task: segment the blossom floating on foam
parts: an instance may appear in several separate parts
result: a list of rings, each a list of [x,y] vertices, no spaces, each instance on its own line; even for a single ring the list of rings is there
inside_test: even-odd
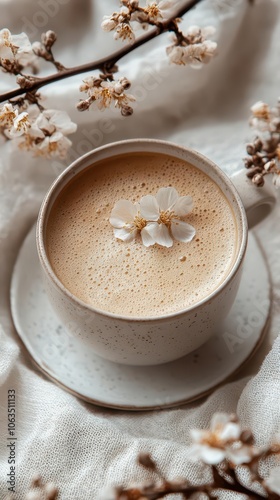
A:
[[[128,200],[120,199],[115,205],[111,213],[111,216],[109,220],[111,224],[114,228],[114,234],[117,239],[128,242],[133,240],[136,236],[139,230],[143,239],[143,232],[148,222],[142,218],[140,212],[140,206],[137,202],[135,204]]]
[[[167,187],[165,188],[160,188],[156,196],[148,195],[142,197],[139,203],[134,204],[127,200],[119,200],[115,205],[113,209],[109,220],[114,229],[114,233],[115,237],[127,242],[133,240],[140,231],[143,244],[147,247],[157,244],[166,247],[171,247],[173,244],[173,239],[186,243],[192,240],[196,232],[194,227],[180,219],[192,211],[193,205],[193,201],[191,196],[180,196],[174,187]]]

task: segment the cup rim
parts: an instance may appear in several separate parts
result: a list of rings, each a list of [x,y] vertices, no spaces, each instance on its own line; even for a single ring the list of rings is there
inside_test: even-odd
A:
[[[137,138],[112,142],[99,147],[83,155],[70,164],[54,181],[49,188],[42,202],[38,217],[36,231],[36,241],[38,254],[42,267],[56,287],[76,305],[101,316],[127,322],[160,322],[181,316],[192,311],[199,309],[222,293],[237,273],[243,261],[247,245],[248,235],[248,228],[246,212],[240,196],[229,176],[212,161],[194,149],[168,141],[156,139],[142,138]],[[194,156],[200,161],[211,167],[227,186],[233,195],[240,214],[240,225],[242,233],[240,236],[240,241],[234,263],[229,273],[220,285],[208,295],[192,305],[183,309],[162,315],[141,317],[121,315],[97,308],[92,305],[85,302],[74,294],[64,286],[53,270],[48,257],[44,242],[44,231],[49,203],[55,200],[60,192],[59,186],[64,187],[63,181],[72,171],[72,178],[76,173],[80,173],[84,163],[84,168],[88,168],[87,162],[92,156],[94,164],[94,157],[106,150],[110,150],[127,146],[138,145],[136,144],[162,146],[173,150],[177,150]],[[137,149],[131,150],[119,154],[123,154],[137,151]],[[115,152],[107,157],[117,156],[119,153]],[[163,154],[173,154],[163,151]],[[74,171],[81,166],[81,170]],[[70,181],[70,177],[66,184]]]

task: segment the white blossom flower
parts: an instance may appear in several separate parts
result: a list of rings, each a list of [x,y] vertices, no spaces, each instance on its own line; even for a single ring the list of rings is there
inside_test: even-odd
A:
[[[17,48],[13,43],[12,36],[9,30],[7,29],[2,29],[0,32],[0,57],[1,61],[3,59],[12,60],[17,50]]]
[[[101,28],[106,32],[108,32],[114,30],[118,23],[116,19],[115,19],[111,16],[104,16],[101,24]]]
[[[115,29],[115,33],[114,36],[115,40],[122,39],[120,40],[124,41],[128,40],[130,44],[134,43],[135,39],[135,35],[132,28],[130,24],[126,22],[126,23],[118,23]]]
[[[10,128],[13,126],[14,120],[17,116],[18,111],[17,110],[11,103],[5,103],[0,110],[0,126],[2,127],[6,127]]]
[[[248,444],[242,440],[242,432],[240,424],[231,418],[231,416],[224,413],[218,413],[213,416],[211,421],[209,430],[201,430],[197,429],[191,430],[191,436],[194,442],[190,449],[192,460],[201,460],[207,464],[216,465],[226,459],[234,466],[250,463],[254,457],[260,454],[260,450],[253,445]]]
[[[43,156],[49,158],[56,156],[62,158],[66,157],[68,149],[71,147],[72,143],[66,136],[75,132],[77,128],[76,124],[72,122],[70,118],[66,112],[58,110],[45,110],[41,113],[39,113],[22,142],[20,143],[20,147],[24,149],[33,149],[35,155]]]
[[[279,495],[280,495],[280,467],[276,467],[270,471],[270,473],[266,480],[265,479],[264,484],[268,487],[270,491]]]
[[[34,54],[31,43],[27,35],[23,31],[23,33],[16,35],[12,35],[12,39],[14,44],[18,47],[16,51],[15,58],[18,63],[22,66],[25,67],[29,65],[34,64],[37,60],[37,56]]]
[[[195,429],[191,430],[191,434],[194,444],[191,446],[190,451],[194,460],[200,459],[209,464],[218,464],[226,458],[227,454],[227,447],[234,442],[239,440],[241,433],[241,428],[239,423],[232,421],[231,417],[224,413],[217,413],[212,418],[209,430],[203,430]]]
[[[235,466],[241,465],[244,464],[251,462],[252,458],[257,455],[259,454],[259,450],[255,447],[250,445],[243,444],[242,442],[239,442],[237,446],[231,447],[227,447],[226,450],[226,458]]]
[[[146,227],[147,222],[142,217],[140,213],[140,207],[139,203],[135,203],[135,204],[128,200],[120,199],[115,205],[113,209],[109,220],[111,224],[114,228],[114,234],[117,239],[128,242],[132,240],[136,237],[138,231],[140,231],[142,237],[144,228]]]
[[[269,120],[270,116],[270,110],[269,106],[265,103],[261,101],[257,101],[251,108],[251,111],[254,117],[258,119],[265,120]]]
[[[46,136],[44,140],[38,143],[35,152],[35,156],[42,156],[48,158],[59,156],[62,160],[67,157],[67,153],[72,144],[72,142],[60,132],[56,132],[50,136]]]
[[[80,91],[86,92],[89,97],[90,103],[96,102],[97,108],[102,111],[114,104],[116,108],[120,108],[123,115],[127,115],[132,114],[133,110],[130,106],[131,102],[135,101],[134,96],[125,92],[131,85],[127,78],[123,77],[116,81],[106,81],[99,78],[90,77],[85,79],[80,87]],[[82,105],[85,101],[81,101]]]
[[[97,83],[100,85],[100,78],[97,78],[93,76],[89,76],[83,80],[83,84],[79,87],[80,92],[87,92],[89,96],[91,93],[90,89],[94,88],[92,87],[98,86]]]
[[[195,229],[190,225],[179,219],[191,211],[193,205],[191,196],[184,196],[180,197],[174,187],[160,188],[156,196],[148,195],[142,197],[139,203],[134,204],[127,200],[119,200],[114,207],[109,220],[114,229],[114,233],[117,238],[126,241],[130,241],[135,238],[138,232],[140,232],[143,244],[148,247],[157,243],[162,246],[169,247],[173,246],[173,241],[172,237],[178,241],[187,242],[191,241],[195,234]]]
[[[41,113],[36,105],[32,105],[20,114],[16,108],[12,123],[4,131],[9,139],[13,139],[19,148],[33,152],[35,156],[42,156],[47,158],[51,158],[58,155],[61,158],[65,158],[68,150],[72,144],[70,140],[66,136],[76,131],[77,125],[73,123],[65,112],[57,110],[45,110]]]
[[[8,130],[8,134],[10,138],[22,136],[25,132],[26,134],[29,128],[30,130],[31,124],[29,120],[29,115],[27,112],[23,112],[19,114],[18,115],[18,110],[16,110],[16,115],[17,115],[13,121],[13,126]]]
[[[28,37],[24,32],[20,34],[14,35],[7,29],[2,29],[0,32],[0,60],[10,61],[11,62],[15,61],[23,67],[35,63],[36,57],[32,49],[31,43]]]
[[[185,52],[184,47],[180,46],[171,46],[166,49],[170,62],[179,65],[185,65]]]
[[[250,125],[260,131],[265,132],[274,131],[275,127],[274,128],[273,120],[275,117],[272,111],[268,105],[262,101],[257,101],[251,108],[252,116],[250,120]]]
[[[193,209],[193,202],[191,196],[182,196],[181,198],[175,188],[170,187],[160,188],[155,197],[151,195],[147,195],[141,198],[140,203],[140,212],[143,218],[150,222],[145,229],[145,245],[149,246],[156,243],[163,246],[170,247],[174,244],[172,237],[176,240],[183,242],[190,242],[195,235],[195,231],[194,227],[179,218],[185,216]]]
[[[77,129],[77,124],[73,123],[67,113],[63,111],[49,109],[51,110],[45,110],[41,113],[39,115],[34,123],[34,127],[38,127],[40,130],[45,131],[50,135],[57,131],[62,133],[64,136],[74,133]]]
[[[174,9],[174,2],[171,0],[162,0],[158,2],[156,1],[151,0],[147,0],[147,4],[143,11],[148,15],[148,20],[150,20],[153,22],[160,22],[169,17],[171,11],[173,7]]]
[[[193,25],[189,27],[185,36],[192,39],[192,43],[200,43],[211,37],[216,33],[216,29],[212,26],[208,26],[201,28],[197,25]]]
[[[211,26],[203,28],[195,25],[190,27],[179,44],[178,41],[177,36],[173,34],[171,35],[172,45],[168,46],[166,49],[170,62],[180,65],[190,65],[197,68],[208,62],[216,55],[217,49],[217,43],[208,39],[210,37],[215,33],[215,28]]]

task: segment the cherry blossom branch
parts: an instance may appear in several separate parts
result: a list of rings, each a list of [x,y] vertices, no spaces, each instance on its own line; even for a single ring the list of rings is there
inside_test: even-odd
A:
[[[58,67],[58,72],[47,76],[43,78],[40,78],[29,75],[24,75],[30,82],[34,81],[28,87],[28,92],[36,92],[42,87],[70,77],[95,70],[100,70],[103,72],[109,72],[119,60],[130,53],[134,50],[165,32],[169,31],[171,27],[174,28],[174,19],[181,17],[203,0],[187,0],[184,6],[175,10],[171,17],[163,21],[150,31],[136,40],[133,44],[128,45],[108,56],[92,62],[70,68]],[[22,87],[3,93],[0,97],[0,102],[10,100],[25,93],[27,89]],[[59,64],[57,60],[55,64]]]
[[[129,487],[119,486],[102,491],[100,497],[104,500],[156,500],[173,495],[179,495],[184,498],[200,498],[201,494],[210,499],[217,500],[219,491],[229,491],[244,495],[247,499],[260,500],[267,498],[274,500],[280,500],[280,467],[272,468],[267,478],[262,478],[258,470],[260,462],[270,458],[275,455],[280,455],[280,435],[275,443],[266,448],[257,448],[253,434],[250,429],[242,430],[238,418],[234,415],[229,415],[225,413],[216,413],[212,417],[209,429],[192,429],[190,432],[193,443],[189,449],[189,460],[202,462],[212,474],[212,481],[195,485],[183,478],[171,480],[167,479],[149,453],[140,453],[138,457],[138,464],[146,469],[156,480],[152,479],[142,484]],[[36,499],[41,500],[57,500],[60,491],[51,483],[45,483],[39,474],[33,478],[30,492],[25,496],[25,500],[35,499],[32,488],[37,488]],[[250,483],[248,487],[239,480],[238,473],[240,467],[247,468]],[[254,486],[259,486],[259,492],[252,490]],[[12,500],[9,496],[3,500]]]
[[[212,475],[212,482],[193,486],[187,479],[168,480],[161,472],[156,463],[149,454],[139,454],[138,463],[152,473],[157,475],[159,482],[153,482],[134,487],[116,487],[108,497],[118,500],[155,500],[166,497],[172,494],[180,494],[186,499],[203,492],[208,498],[217,499],[216,491],[230,491],[245,495],[247,499],[258,500],[269,498],[275,500],[280,498],[280,468],[271,469],[269,477],[263,479],[258,472],[259,462],[280,453],[280,444],[277,443],[265,449],[258,449],[255,444],[254,436],[250,430],[242,430],[239,422],[236,416],[220,413],[213,416],[209,429],[197,429],[191,430],[191,436],[194,442],[190,448],[190,459],[194,461],[200,461],[210,468]],[[237,474],[237,467],[244,467],[248,469],[250,480],[250,486],[241,483]],[[261,486],[263,493],[257,492],[251,489],[255,485]]]
[[[246,150],[248,155],[244,160],[244,164],[247,169],[247,177],[251,179],[252,183],[258,187],[264,186],[266,176],[272,173],[272,181],[276,187],[280,187],[280,97],[276,107],[269,107],[266,103],[259,101],[251,107],[252,115],[249,122],[257,135],[251,143],[247,144]]]

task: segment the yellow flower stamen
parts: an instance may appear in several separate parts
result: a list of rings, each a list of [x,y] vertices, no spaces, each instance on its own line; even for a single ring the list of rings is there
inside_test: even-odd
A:
[[[134,222],[135,226],[137,229],[137,230],[141,231],[147,224],[146,220],[140,216],[138,214],[136,217],[135,215]]]
[[[179,218],[172,210],[171,212],[167,210],[168,211],[162,211],[160,212],[160,216],[158,220],[158,223],[162,223],[166,225],[166,226],[170,228],[172,220],[175,219],[179,219]]]
[[[153,3],[144,9],[145,11],[149,16],[149,17],[154,18],[161,17],[160,9],[159,9],[157,4],[155,3]]]

